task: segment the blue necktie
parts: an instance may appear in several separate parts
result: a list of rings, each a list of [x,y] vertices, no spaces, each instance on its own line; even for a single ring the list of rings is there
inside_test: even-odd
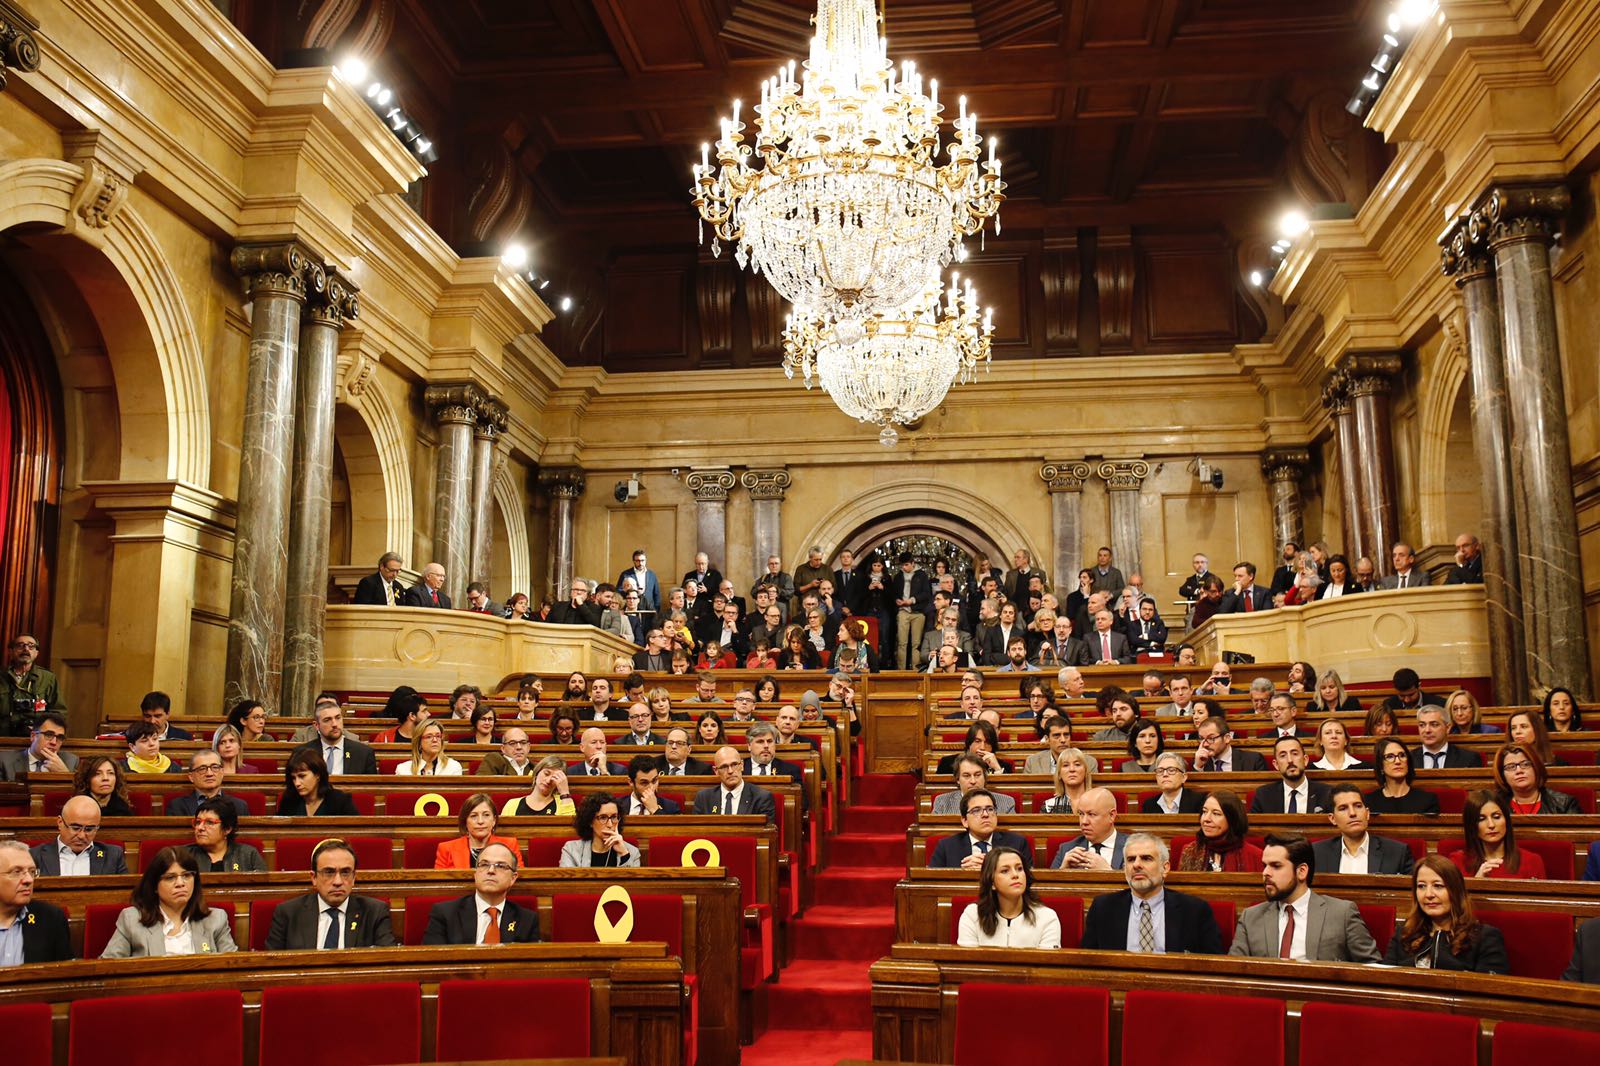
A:
[[[329,924],[322,947],[326,949],[337,949],[340,945],[340,915],[338,909],[330,907],[324,912],[329,919]]]

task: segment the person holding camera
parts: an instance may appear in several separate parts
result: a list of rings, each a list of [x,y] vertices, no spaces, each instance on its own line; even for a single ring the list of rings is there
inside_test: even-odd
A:
[[[37,666],[39,643],[33,635],[19,633],[10,643],[7,667],[3,676],[4,689],[0,696],[0,736],[29,737],[37,716],[47,711],[66,712],[60,697],[59,682],[54,674]]]

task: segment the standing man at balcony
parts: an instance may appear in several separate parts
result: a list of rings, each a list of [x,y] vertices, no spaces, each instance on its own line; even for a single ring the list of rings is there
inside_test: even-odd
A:
[[[356,605],[393,606],[400,605],[406,589],[397,581],[402,567],[401,557],[393,552],[386,552],[379,559],[376,572],[363,577],[358,584],[353,601]]]
[[[446,576],[443,566],[435,562],[431,562],[424,567],[421,582],[405,592],[401,605],[413,607],[451,609],[450,597],[441,590]]]

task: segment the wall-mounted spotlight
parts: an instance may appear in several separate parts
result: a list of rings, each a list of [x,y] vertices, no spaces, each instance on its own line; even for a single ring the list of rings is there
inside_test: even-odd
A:
[[[419,161],[428,164],[438,161],[438,154],[433,143],[416,123],[394,101],[393,90],[372,76],[368,64],[357,56],[347,56],[334,67],[335,75],[355,88],[398,138]]]

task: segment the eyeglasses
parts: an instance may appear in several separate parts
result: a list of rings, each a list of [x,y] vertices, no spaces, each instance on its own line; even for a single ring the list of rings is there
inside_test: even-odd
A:
[[[26,867],[18,867],[3,871],[0,871],[0,877],[11,879],[20,880],[26,878],[36,878],[40,875],[37,866],[28,866]]]
[[[713,769],[719,772],[741,768],[742,763],[720,763],[714,765]]]
[[[190,773],[205,774],[216,773],[222,771],[222,767],[220,763],[217,764],[207,764],[190,768]]]
[[[1387,762],[1403,762],[1408,761],[1409,756],[1406,752],[1400,751],[1390,751],[1383,754],[1383,760]]]
[[[57,741],[65,741],[67,733],[50,730],[41,730],[36,731],[42,739]]]
[[[40,646],[36,642],[24,640],[17,640],[12,643],[12,647],[17,648],[29,648],[36,649]]]
[[[97,832],[100,827],[98,824],[92,825],[73,823],[63,823],[63,828],[72,834],[89,835]]]
[[[494,861],[479,861],[476,865],[476,870],[485,873],[493,872],[502,873],[506,873],[513,872],[516,868],[514,865],[502,862]]]
[[[506,740],[503,742],[506,746],[515,747],[527,747],[530,745],[530,741],[526,739],[520,740]]]
[[[1157,769],[1153,772],[1156,777],[1173,776],[1182,776],[1185,772],[1182,768],[1166,767]]]
[[[1525,761],[1512,762],[1508,761],[1503,764],[1502,771],[1508,773],[1532,769],[1532,762]]]
[[[197,827],[216,828],[220,828],[222,824],[221,820],[215,817],[205,817],[196,817],[193,824]]]
[[[620,819],[620,815],[616,813],[610,814],[596,814],[593,820],[598,822],[617,823]]]
[[[196,875],[190,872],[183,871],[165,874],[160,877],[160,882],[166,884],[177,884],[186,883],[194,879]]]
[[[968,808],[967,814],[970,816],[992,816],[997,813],[997,809],[993,806],[974,806]]]

